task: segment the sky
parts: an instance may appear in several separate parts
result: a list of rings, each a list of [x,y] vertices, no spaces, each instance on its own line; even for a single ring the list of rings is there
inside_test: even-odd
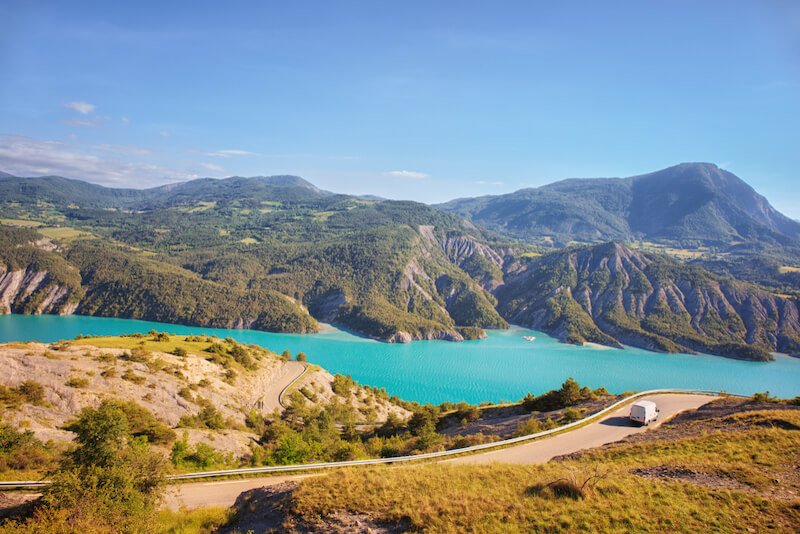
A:
[[[641,174],[686,161],[713,162],[745,179],[787,215],[800,219],[800,3],[794,0],[528,1],[416,1],[112,2],[0,0],[0,170],[22,176],[56,174],[116,187],[144,187],[201,177],[295,174],[331,191],[435,202],[461,197],[503,193],[573,177],[609,177]]]

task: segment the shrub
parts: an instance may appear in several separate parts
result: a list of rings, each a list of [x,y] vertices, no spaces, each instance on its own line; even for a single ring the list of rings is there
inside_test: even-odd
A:
[[[94,359],[99,362],[104,363],[111,363],[115,362],[117,358],[113,353],[104,352],[95,356]]]
[[[335,374],[332,384],[332,389],[334,393],[340,396],[347,396],[356,386],[355,382],[350,375],[346,375]]]
[[[777,398],[770,396],[769,390],[761,393],[755,393],[752,397],[752,402],[757,403],[773,403],[777,402]]]
[[[76,447],[64,456],[57,472],[51,476],[52,483],[44,492],[42,500],[33,517],[23,524],[3,525],[21,532],[154,532],[156,512],[164,477],[164,462],[160,456],[151,452],[145,440],[131,436],[125,414],[118,406],[104,401],[98,408],[85,408],[71,427],[76,434]]]
[[[198,443],[193,447],[188,444],[188,435],[184,432],[182,438],[174,443],[171,451],[170,458],[173,465],[180,468],[197,469],[205,469],[216,466],[224,466],[232,463],[232,458],[228,455],[224,455],[212,447],[204,443]]]
[[[305,353],[303,352],[298,352],[298,353],[296,356],[296,361],[301,362],[305,362],[307,361],[307,357]]]
[[[34,436],[33,432],[29,431],[20,432],[14,429],[10,425],[0,422],[0,472],[6,472],[10,470],[27,470],[31,469],[48,470],[54,465],[55,457],[55,451],[45,445]]]
[[[153,335],[153,341],[160,342],[166,342],[170,340],[170,337],[168,333],[164,332],[157,332],[157,333]]]
[[[454,416],[465,424],[468,423],[473,422],[479,419],[481,415],[481,411],[479,407],[464,402],[460,402],[456,407]]]
[[[65,383],[66,386],[74,388],[85,388],[89,385],[89,380],[84,377],[70,377]]]
[[[188,353],[187,352],[183,347],[176,347],[171,353],[176,356],[183,358],[187,357]]]
[[[143,376],[135,374],[131,369],[127,369],[122,375],[121,378],[131,382],[138,385],[142,384],[146,380]]]
[[[141,347],[135,347],[125,354],[125,358],[133,362],[139,363],[143,363],[147,364],[151,358],[151,353],[147,350]]]
[[[27,402],[31,404],[41,404],[44,400],[44,387],[38,382],[31,380],[27,380],[18,386],[18,390],[25,400]]]
[[[5,405],[10,408],[15,408],[25,403],[37,405],[44,403],[44,389],[42,385],[34,381],[28,380],[16,387],[8,387],[0,384],[0,403]]]
[[[104,369],[101,373],[101,377],[108,379],[115,378],[117,374],[116,372],[116,368],[112,367],[111,367]]]
[[[189,416],[189,415],[181,417],[179,421],[179,426],[190,428],[198,428],[215,430],[219,430],[227,428],[231,426],[225,419],[221,413],[207,399],[199,398],[196,402],[201,405],[201,409],[197,414]]]
[[[542,425],[540,421],[533,417],[529,419],[520,423],[515,430],[513,434],[514,437],[526,436],[532,434],[540,432],[544,430]]]

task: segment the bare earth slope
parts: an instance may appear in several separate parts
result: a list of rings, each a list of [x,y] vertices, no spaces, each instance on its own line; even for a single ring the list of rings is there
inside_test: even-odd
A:
[[[137,347],[141,341],[135,338],[93,338],[52,345],[36,343],[9,343],[0,345],[0,385],[14,388],[27,381],[38,382],[44,389],[44,402],[36,404],[26,403],[4,410],[3,419],[15,427],[31,429],[40,440],[70,441],[73,433],[60,429],[86,406],[96,406],[105,398],[132,400],[141,405],[170,427],[176,427],[182,417],[198,414],[207,403],[216,408],[227,422],[225,430],[186,428],[190,443],[205,442],[220,450],[239,456],[248,452],[248,444],[257,437],[245,424],[246,415],[252,410],[266,415],[280,409],[279,394],[303,372],[306,365],[295,361],[284,361],[266,350],[249,347],[254,363],[247,368],[236,363],[219,363],[207,350],[215,340],[187,342],[186,337],[172,336],[168,342],[145,341],[146,357],[125,346]],[[343,400],[330,389],[334,377],[318,367],[311,366],[296,387],[305,386],[313,390],[318,403],[340,400],[358,408],[369,402],[370,415],[376,421],[384,421],[390,412],[406,417],[406,411],[377,397],[372,399],[371,393],[358,387]],[[188,347],[187,356],[182,357],[167,353],[177,346]]]

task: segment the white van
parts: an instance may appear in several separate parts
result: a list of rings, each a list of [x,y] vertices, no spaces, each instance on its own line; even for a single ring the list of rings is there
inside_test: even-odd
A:
[[[643,400],[635,402],[631,407],[630,420],[633,422],[644,426],[649,425],[650,422],[658,420],[659,410],[655,403],[651,401]]]

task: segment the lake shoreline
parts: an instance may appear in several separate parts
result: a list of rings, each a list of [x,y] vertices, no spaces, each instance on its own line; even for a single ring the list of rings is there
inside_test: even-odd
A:
[[[569,376],[590,387],[605,387],[612,393],[660,388],[715,389],[748,395],[767,390],[782,397],[793,397],[800,394],[800,359],[785,357],[769,363],[740,361],[716,356],[656,353],[630,347],[624,350],[564,344],[544,333],[515,326],[507,330],[490,330],[486,339],[454,343],[446,341],[417,341],[406,344],[391,344],[353,335],[327,323],[316,335],[266,333],[260,331],[215,329],[135,320],[79,316],[0,315],[0,341],[29,341],[52,342],[81,335],[117,335],[156,330],[181,335],[207,334],[233,338],[245,344],[257,344],[279,353],[286,349],[294,354],[303,351],[311,362],[339,374],[349,374],[360,383],[387,389],[388,393],[404,399],[433,403],[466,401],[473,404],[523,398],[528,392],[538,394],[558,387]],[[525,341],[524,336],[537,337],[535,342]]]

